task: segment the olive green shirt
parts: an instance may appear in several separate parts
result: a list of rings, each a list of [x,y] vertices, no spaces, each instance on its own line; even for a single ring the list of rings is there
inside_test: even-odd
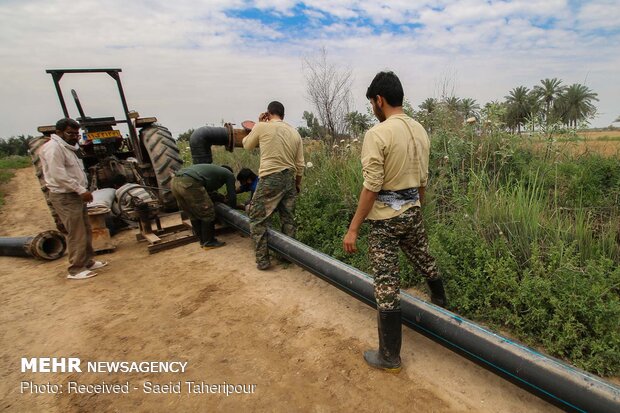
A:
[[[364,179],[363,186],[370,191],[377,192],[384,190],[400,190],[410,188],[426,187],[428,176],[428,167],[430,151],[430,141],[426,132],[422,125],[405,114],[391,116],[366,132],[361,153],[362,171]],[[367,218],[371,220],[382,220],[394,217],[404,212],[411,207],[420,205],[419,200],[414,203],[405,204],[397,211],[380,201],[375,201],[374,205]]]
[[[226,185],[226,197],[227,195],[229,205],[236,205],[236,199],[235,176],[231,171],[218,165],[210,164],[195,164],[175,172],[177,176],[188,176],[198,181],[203,185],[207,192],[211,192],[216,191],[223,186]]]
[[[258,174],[260,178],[288,169],[294,169],[297,176],[303,176],[304,164],[303,146],[301,137],[295,128],[280,120],[273,120],[268,122],[259,122],[254,126],[252,130],[243,140],[243,144],[244,148],[249,150],[260,146],[260,164]]]

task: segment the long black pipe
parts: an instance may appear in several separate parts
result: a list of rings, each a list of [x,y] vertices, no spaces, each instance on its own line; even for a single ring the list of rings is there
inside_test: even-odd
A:
[[[195,130],[190,136],[189,141],[193,164],[208,163],[212,163],[212,145],[225,146],[230,146],[231,140],[230,132],[229,128],[223,127],[218,127],[204,126]]]
[[[63,256],[66,249],[66,242],[65,238],[60,232],[51,230],[42,232],[34,236],[26,237],[0,237],[0,256],[7,256],[32,257],[48,260],[54,260]]]
[[[488,330],[451,312],[402,292],[401,297],[403,323],[430,336],[443,345],[460,353],[464,353],[499,374],[510,379],[529,391],[567,410],[583,412],[620,412],[620,388],[597,377]],[[316,251],[302,243],[273,230],[268,231],[268,245],[280,254],[369,305],[375,306],[373,283],[370,276],[325,254]],[[244,233],[249,233],[249,218],[219,202],[215,207],[219,218]]]

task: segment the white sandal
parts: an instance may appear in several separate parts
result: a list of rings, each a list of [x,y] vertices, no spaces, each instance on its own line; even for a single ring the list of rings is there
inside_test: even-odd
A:
[[[86,268],[89,270],[95,270],[101,268],[102,268],[108,265],[108,262],[104,261],[94,261],[94,263],[89,267]]]
[[[94,272],[89,270],[85,270],[75,274],[68,274],[66,279],[70,279],[79,280],[91,278],[97,275],[98,274]]]

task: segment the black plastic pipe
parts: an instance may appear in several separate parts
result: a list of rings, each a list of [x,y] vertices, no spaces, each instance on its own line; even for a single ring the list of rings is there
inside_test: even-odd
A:
[[[42,232],[37,235],[28,237],[0,237],[0,256],[8,256],[31,257],[47,260],[54,260],[63,256],[66,249],[66,242],[65,238],[60,232],[51,230]]]
[[[204,126],[195,130],[191,135],[189,139],[190,149],[193,164],[208,163],[213,163],[211,145],[226,146],[230,146],[230,130],[225,127],[218,127]]]
[[[436,341],[450,349],[466,355],[498,374],[511,380],[527,390],[567,410],[583,412],[620,412],[620,388],[597,377],[488,330],[451,312],[402,292],[401,297],[403,323],[431,337]],[[278,232],[270,229],[268,233],[268,245],[274,250],[314,274],[324,279],[369,305],[375,306],[373,282],[370,276],[354,268]],[[219,202],[215,207],[219,218],[240,231],[249,234],[249,218]]]

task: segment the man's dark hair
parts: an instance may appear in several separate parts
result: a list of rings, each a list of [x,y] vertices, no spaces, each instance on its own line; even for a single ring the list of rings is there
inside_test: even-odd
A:
[[[402,85],[398,77],[391,71],[387,72],[380,72],[375,76],[367,90],[366,97],[368,99],[374,99],[378,96],[382,96],[390,106],[397,107],[402,106],[404,94]]]
[[[249,179],[253,181],[257,176],[251,169],[247,168],[242,168],[237,175],[237,180],[243,184]]]
[[[233,173],[233,169],[230,166],[226,165],[221,165],[221,167],[226,169],[230,171],[232,173]]]
[[[269,103],[267,110],[268,113],[271,114],[279,116],[282,119],[284,119],[284,112],[285,112],[283,104],[277,101],[273,101]]]
[[[64,118],[57,121],[55,127],[56,130],[63,132],[69,128],[69,127],[77,129],[81,128],[78,122],[70,118]]]

